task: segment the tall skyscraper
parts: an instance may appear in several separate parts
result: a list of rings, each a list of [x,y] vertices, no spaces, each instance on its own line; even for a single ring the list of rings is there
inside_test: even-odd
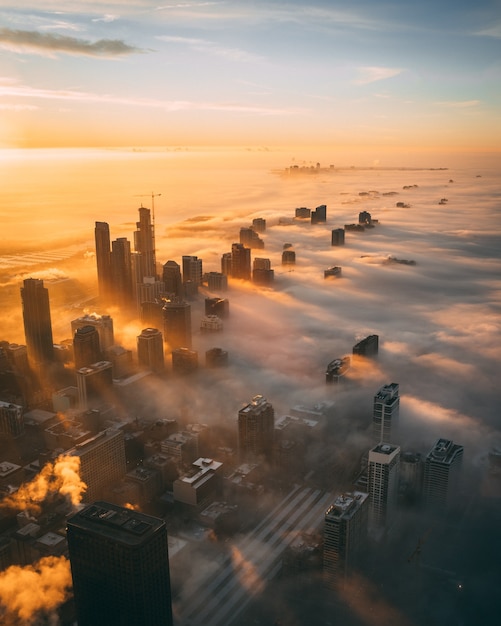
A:
[[[0,400],[0,437],[15,438],[24,434],[24,430],[23,407],[21,406],[6,402]]]
[[[130,307],[132,305],[133,291],[130,242],[124,237],[120,237],[112,242],[111,262],[113,293],[113,303],[122,306]]]
[[[113,401],[113,380],[112,363],[109,361],[99,361],[88,366],[81,368],[76,371],[79,409],[85,410],[97,407],[105,403]]]
[[[165,367],[164,359],[163,336],[161,332],[155,328],[147,328],[142,330],[141,334],[137,338],[137,347],[138,361],[140,365],[154,372],[158,373],[163,371]]]
[[[86,325],[76,329],[73,339],[73,347],[75,368],[78,369],[89,366],[100,361],[101,357],[100,337],[97,328],[91,325]]]
[[[368,522],[369,497],[367,493],[356,491],[352,493],[345,493],[338,496],[334,502],[325,513],[324,528],[324,550],[323,565],[324,581],[327,587],[331,587],[341,582],[352,570],[364,548],[367,536]]]
[[[231,277],[241,279],[250,280],[251,276],[251,249],[246,247],[239,243],[232,243],[231,262]]]
[[[202,260],[195,256],[184,255],[182,259],[183,283],[190,282],[200,285],[202,282],[203,269],[202,264]]]
[[[21,294],[24,326],[28,356],[31,362],[37,366],[41,366],[53,362],[54,358],[53,338],[52,331],[50,310],[48,289],[44,287],[43,280],[39,279],[28,278],[23,281],[23,287],[21,287]]]
[[[322,223],[326,222],[326,216],[327,206],[325,205],[319,205],[315,210],[311,212],[310,220],[311,218],[311,224],[315,224]]]
[[[431,450],[428,454],[425,460],[424,473],[424,499],[427,506],[437,509],[445,509],[451,505],[456,495],[463,454],[464,451],[463,446],[455,444],[450,440],[440,438],[436,442]]]
[[[141,206],[139,209],[139,220],[136,224],[137,229],[134,233],[134,247],[136,252],[140,255],[138,272],[140,280],[137,282],[143,282],[146,277],[156,277],[156,264],[155,245],[154,226],[151,221],[151,217],[150,210]]]
[[[345,232],[343,228],[336,228],[338,229],[333,229],[331,232],[331,245],[333,246],[337,246],[344,245],[345,241]]]
[[[173,626],[167,532],[165,522],[158,518],[102,501],[97,501],[69,518],[67,524],[67,537],[73,583],[73,588],[78,626]]]
[[[379,336],[374,334],[366,337],[358,342],[353,346],[352,351],[354,357],[362,357],[369,358],[376,357],[378,353],[379,340]]]
[[[170,296],[174,296],[178,298],[181,298],[183,294],[181,270],[180,266],[177,262],[170,260],[163,265],[163,273],[162,277],[165,287],[165,293]]]
[[[85,315],[71,321],[71,326],[72,332],[74,335],[78,328],[85,326],[92,326],[96,328],[99,334],[100,348],[104,350],[114,345],[114,336],[113,319],[108,315],[98,315],[96,313]]]
[[[376,533],[380,532],[391,527],[394,519],[397,502],[398,490],[400,455],[400,447],[382,442],[369,451],[369,474],[368,479],[369,497],[369,528]]]
[[[373,438],[376,443],[380,443],[384,442],[389,443],[396,440],[398,431],[399,405],[399,386],[396,382],[381,387],[375,395],[373,403]]]
[[[71,456],[80,457],[80,477],[87,487],[82,497],[82,501],[88,503],[100,498],[106,497],[112,487],[124,478],[126,471],[125,441],[123,431],[108,429],[78,444],[65,453]]]
[[[99,294],[100,298],[104,303],[109,300],[112,288],[111,253],[110,232],[108,223],[95,221],[95,246],[97,271]]]
[[[176,302],[168,301],[163,307],[163,328],[165,341],[169,344],[171,351],[182,347],[191,348],[192,343],[191,338],[192,333],[191,326],[191,305],[186,302]]]
[[[253,398],[251,402],[239,411],[238,416],[238,432],[239,454],[243,459],[247,458],[249,459],[263,457],[270,462],[273,448],[274,426],[274,410],[271,404],[262,395],[258,395]]]

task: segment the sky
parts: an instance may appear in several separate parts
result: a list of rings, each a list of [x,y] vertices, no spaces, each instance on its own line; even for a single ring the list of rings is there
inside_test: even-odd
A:
[[[431,1],[314,0],[310,2],[263,0],[202,1],[98,0],[67,2],[51,0],[44,2],[0,0],[0,147],[162,146],[167,145],[325,145],[370,147],[381,146],[388,150],[498,151],[501,141],[501,3],[497,0],[481,0],[475,3],[449,0]]]

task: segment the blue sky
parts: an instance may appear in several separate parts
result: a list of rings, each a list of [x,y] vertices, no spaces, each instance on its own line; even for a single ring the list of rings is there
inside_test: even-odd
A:
[[[5,119],[0,124],[0,145],[90,145],[190,143],[342,143],[437,146],[461,149],[494,149],[500,144],[501,26],[501,2],[491,2],[326,2],[187,1],[156,3],[145,0],[129,2],[46,2],[42,10],[38,3],[21,0],[14,5],[0,2],[0,105]]]

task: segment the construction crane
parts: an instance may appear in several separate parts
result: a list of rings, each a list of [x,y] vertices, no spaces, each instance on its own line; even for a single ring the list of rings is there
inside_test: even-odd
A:
[[[134,197],[147,197],[145,196],[151,197],[152,205],[152,223],[154,227],[155,221],[154,200],[155,197],[163,195],[161,193],[157,193],[151,192],[151,194],[139,194]]]

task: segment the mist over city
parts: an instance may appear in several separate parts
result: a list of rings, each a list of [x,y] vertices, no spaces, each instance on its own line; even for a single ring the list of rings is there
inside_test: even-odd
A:
[[[0,6],[0,159],[2,244],[0,251],[0,621],[7,626],[345,626],[495,625],[499,620],[501,489],[500,365],[501,297],[499,17],[492,3],[323,2],[168,2],[158,6],[149,0],[35,3],[22,0]]]

